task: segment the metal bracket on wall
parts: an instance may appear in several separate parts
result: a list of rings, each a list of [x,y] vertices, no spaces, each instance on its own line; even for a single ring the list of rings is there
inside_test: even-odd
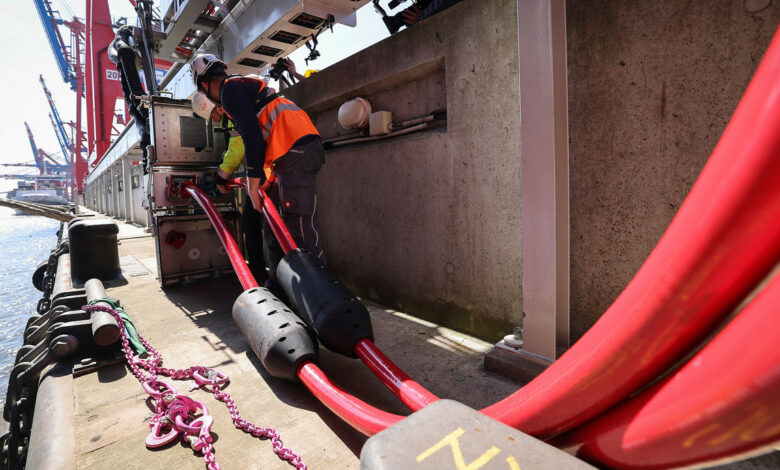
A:
[[[569,238],[570,234],[569,215],[568,107],[566,65],[566,24],[564,0],[518,0],[519,57],[522,147],[522,228],[523,340],[521,349],[509,347],[502,341],[485,358],[486,368],[525,378],[538,374],[569,347]]]

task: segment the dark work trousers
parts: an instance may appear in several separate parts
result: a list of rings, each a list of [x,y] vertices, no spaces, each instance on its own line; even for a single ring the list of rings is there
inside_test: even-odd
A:
[[[299,248],[306,249],[324,262],[325,258],[315,218],[317,202],[316,193],[316,176],[324,161],[324,151],[318,136],[310,135],[299,139],[285,155],[276,160],[272,170],[277,182],[271,186],[268,195],[279,211],[282,219]],[[276,282],[276,267],[283,256],[283,252],[268,223],[264,218],[263,223],[264,253],[267,266],[269,280],[265,285],[278,296],[280,289]]]
[[[267,278],[266,265],[263,252],[263,238],[262,227],[264,218],[261,212],[255,210],[248,196],[246,197],[241,216],[241,225],[243,228],[244,244],[250,270],[257,281],[261,282]]]

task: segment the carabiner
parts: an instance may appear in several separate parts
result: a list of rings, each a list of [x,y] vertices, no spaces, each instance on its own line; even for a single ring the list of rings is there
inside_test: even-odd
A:
[[[169,394],[177,395],[178,393],[174,387],[164,382],[157,380],[151,381],[142,382],[142,387],[147,394],[151,396],[156,400],[158,400],[164,395]],[[162,386],[162,390],[157,389]]]
[[[180,432],[173,425],[172,427],[166,417],[162,417],[161,419],[153,420],[150,426],[151,427],[151,431],[145,440],[145,443],[148,448],[157,448],[168,444],[169,443],[174,441],[178,436]],[[167,433],[161,434],[162,430],[166,427],[166,425],[170,426],[170,429]]]
[[[229,376],[215,369],[207,368],[206,378],[203,376],[200,371],[193,371],[192,376],[193,380],[200,386],[209,385],[223,385],[229,381]]]
[[[213,439],[210,432],[213,424],[213,417],[209,415],[204,415],[197,418],[190,423],[190,426],[199,428],[198,435],[198,439],[191,441],[191,445],[195,451],[201,451],[205,443],[211,443]]]

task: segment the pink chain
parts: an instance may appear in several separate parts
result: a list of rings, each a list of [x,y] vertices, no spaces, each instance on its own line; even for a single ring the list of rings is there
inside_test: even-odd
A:
[[[192,366],[186,369],[170,369],[162,367],[162,355],[139,334],[140,341],[149,352],[149,358],[143,359],[133,355],[127,336],[125,326],[120,316],[114,309],[100,305],[89,305],[81,308],[86,311],[101,311],[113,314],[120,328],[122,346],[127,364],[133,374],[142,384],[146,384],[150,389],[161,392],[160,399],[154,400],[156,414],[152,419],[150,424],[155,424],[167,419],[172,422],[174,415],[187,416],[186,401],[192,402],[192,400],[182,396],[175,396],[167,391],[169,387],[157,380],[159,374],[177,380],[194,379],[196,373],[211,380],[200,385],[203,389],[211,392],[216,399],[226,404],[235,427],[257,438],[266,438],[271,440],[273,450],[278,456],[300,470],[308,470],[299,455],[284,447],[279,435],[273,428],[264,428],[249,422],[240,416],[236,405],[229,393],[222,390],[219,384],[227,382],[227,376],[220,374],[215,370],[202,366]],[[211,442],[211,437],[207,435],[187,435],[186,438],[194,449],[201,451],[208,470],[219,470],[220,466],[216,461],[214,448]],[[203,408],[204,416],[209,413]],[[225,377],[220,382],[220,376]],[[148,370],[148,375],[143,372]],[[165,389],[160,391],[161,386]]]

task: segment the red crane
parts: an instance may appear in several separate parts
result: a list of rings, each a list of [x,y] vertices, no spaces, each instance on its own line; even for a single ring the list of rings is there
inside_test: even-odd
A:
[[[58,12],[53,9],[50,0],[35,0],[34,3],[62,74],[63,79],[76,93],[76,108],[75,139],[64,156],[70,163],[70,183],[72,194],[81,193],[83,189],[83,181],[87,174],[87,164],[85,156],[84,133],[82,129],[81,114],[81,107],[85,94],[84,79],[83,46],[85,42],[86,26],[82,21],[75,17],[70,21],[63,21],[60,17]],[[70,31],[70,46],[66,45],[59,30],[58,25],[65,25]],[[56,116],[61,128],[63,122]],[[65,135],[63,127],[59,132]],[[110,17],[107,25],[110,30]]]

